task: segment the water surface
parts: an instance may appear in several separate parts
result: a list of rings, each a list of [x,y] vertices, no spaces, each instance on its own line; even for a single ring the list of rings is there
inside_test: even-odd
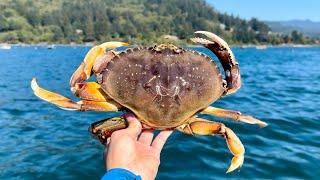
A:
[[[243,83],[242,88],[235,94],[225,97],[214,103],[216,107],[238,110],[245,114],[253,115],[267,122],[269,126],[263,129],[255,126],[236,122],[226,119],[220,119],[210,116],[203,116],[208,119],[225,123],[229,127],[239,136],[246,148],[245,163],[241,169],[231,174],[225,174],[232,157],[227,148],[224,140],[219,137],[193,137],[176,132],[171,136],[162,153],[158,179],[206,179],[229,178],[293,178],[316,179],[320,174],[320,110],[320,48],[271,48],[264,50],[248,49],[233,49],[240,64]],[[68,82],[70,77],[82,60],[89,48],[83,47],[60,47],[50,50],[39,47],[14,47],[10,50],[0,50],[0,144],[0,179],[98,179],[104,174],[103,159],[103,146],[97,141],[91,137],[87,130],[90,123],[108,117],[114,116],[114,113],[105,113],[65,111],[38,99],[33,95],[29,84],[32,77],[37,77],[40,85],[63,94],[76,100],[69,91]],[[199,48],[198,50],[209,53],[205,48]]]

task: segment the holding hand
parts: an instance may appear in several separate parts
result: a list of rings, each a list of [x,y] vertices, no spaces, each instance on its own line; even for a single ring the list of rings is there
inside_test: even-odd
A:
[[[115,168],[121,168],[126,169],[137,175],[139,175],[145,180],[151,179],[155,179],[160,163],[160,154],[163,147],[168,137],[171,135],[172,131],[168,130],[163,131],[158,134],[153,141],[153,130],[146,130],[142,131],[142,127],[140,122],[131,114],[126,116],[126,118],[129,123],[128,128],[116,131],[112,134],[107,144],[106,153],[106,166],[108,171]]]

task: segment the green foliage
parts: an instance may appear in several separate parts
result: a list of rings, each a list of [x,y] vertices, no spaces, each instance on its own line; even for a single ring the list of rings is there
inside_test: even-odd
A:
[[[224,38],[227,42],[240,44],[247,43],[257,44],[258,43],[266,43],[277,44],[289,42],[300,43],[311,43],[312,39],[305,38],[301,33],[293,32],[289,37],[269,32],[270,28],[264,23],[254,18],[249,21],[246,21],[234,16],[220,13],[215,10],[203,0],[91,0],[40,0],[36,1],[28,0],[3,0],[0,3],[0,9],[4,9],[0,14],[0,42],[16,42],[35,43],[42,42],[63,43],[78,42],[76,43],[91,42],[101,42],[113,40],[127,41],[135,43],[149,44],[164,41],[162,35],[174,35],[180,39],[177,43],[185,44],[192,35],[195,30],[204,30],[213,32]]]

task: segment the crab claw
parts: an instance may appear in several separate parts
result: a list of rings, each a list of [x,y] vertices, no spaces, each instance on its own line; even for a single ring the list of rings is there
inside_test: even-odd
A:
[[[226,80],[227,84],[226,89],[224,95],[227,95],[236,92],[241,86],[241,82],[240,73],[237,61],[236,61],[235,57],[227,43],[221,38],[214,34],[210,32],[204,31],[198,31],[194,32],[197,34],[201,34],[209,38],[209,40],[203,38],[197,37],[189,39],[195,43],[197,43],[201,44],[209,49],[217,56],[219,60],[222,65],[225,72]]]
[[[107,48],[108,49],[112,49],[123,46],[127,46],[129,45],[128,43],[113,41],[109,41],[111,42],[106,42],[97,46],[95,46],[89,50],[89,51],[86,55],[83,61],[78,68],[74,73],[70,79],[71,92],[72,91],[74,91],[73,87],[74,87],[76,83],[80,83],[85,81],[85,80],[89,79],[92,73],[92,68],[97,58],[105,54]]]
[[[199,43],[205,45],[209,44],[210,43],[217,43],[221,46],[225,48],[229,51],[231,51],[229,47],[229,46],[226,41],[225,41],[221,38],[215,34],[207,31],[196,31],[195,34],[202,34],[209,38],[210,39],[210,40],[207,40],[202,38],[191,38],[193,42]],[[211,40],[212,40],[213,41],[209,41]]]
[[[207,46],[211,44],[216,44],[221,48],[214,52],[218,57],[220,60],[220,56],[222,58],[229,58],[224,56],[230,56],[230,58],[230,59],[236,61],[233,59],[235,59],[234,55],[231,50],[228,44],[221,38],[213,33],[206,31],[196,31],[195,34],[202,34],[209,38],[211,40],[204,39],[199,37],[191,38],[191,42],[192,41],[195,43],[197,43]],[[234,62],[235,64],[237,63],[235,62]]]
[[[225,127],[225,131],[223,134],[225,137],[228,147],[230,151],[234,156],[232,159],[231,164],[226,173],[229,173],[235,170],[236,169],[241,167],[244,161],[244,157],[245,149],[243,145],[240,140],[230,128]]]

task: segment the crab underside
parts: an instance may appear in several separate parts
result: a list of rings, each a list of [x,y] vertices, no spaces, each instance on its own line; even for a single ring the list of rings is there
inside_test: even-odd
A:
[[[68,98],[39,87],[35,79],[32,80],[31,85],[35,95],[44,100],[56,105],[61,108],[68,110],[93,111],[100,111],[104,112],[126,110],[134,113],[146,128],[161,129],[176,129],[184,133],[194,135],[220,135],[225,138],[228,147],[234,156],[227,172],[231,172],[243,164],[245,150],[241,142],[234,132],[223,124],[196,117],[198,113],[211,115],[252,124],[257,124],[262,127],[266,126],[266,123],[251,116],[243,115],[237,111],[223,109],[209,106],[219,98],[235,92],[240,88],[241,84],[239,67],[232,52],[226,42],[214,34],[206,31],[199,31],[195,33],[208,37],[208,39],[197,37],[190,39],[194,42],[201,44],[213,52],[218,58],[225,72],[224,80],[217,66],[211,58],[205,54],[177,47],[170,44],[163,44],[150,47],[141,47],[129,48],[122,52],[118,52],[113,49],[128,44],[120,42],[107,42],[92,48],[87,54],[85,58],[73,75],[70,80],[71,92],[82,100],[74,102]],[[127,123],[123,117],[115,117],[93,123],[90,127],[91,132],[104,144],[113,132],[127,127]],[[92,74],[96,75],[97,82],[86,82]]]

